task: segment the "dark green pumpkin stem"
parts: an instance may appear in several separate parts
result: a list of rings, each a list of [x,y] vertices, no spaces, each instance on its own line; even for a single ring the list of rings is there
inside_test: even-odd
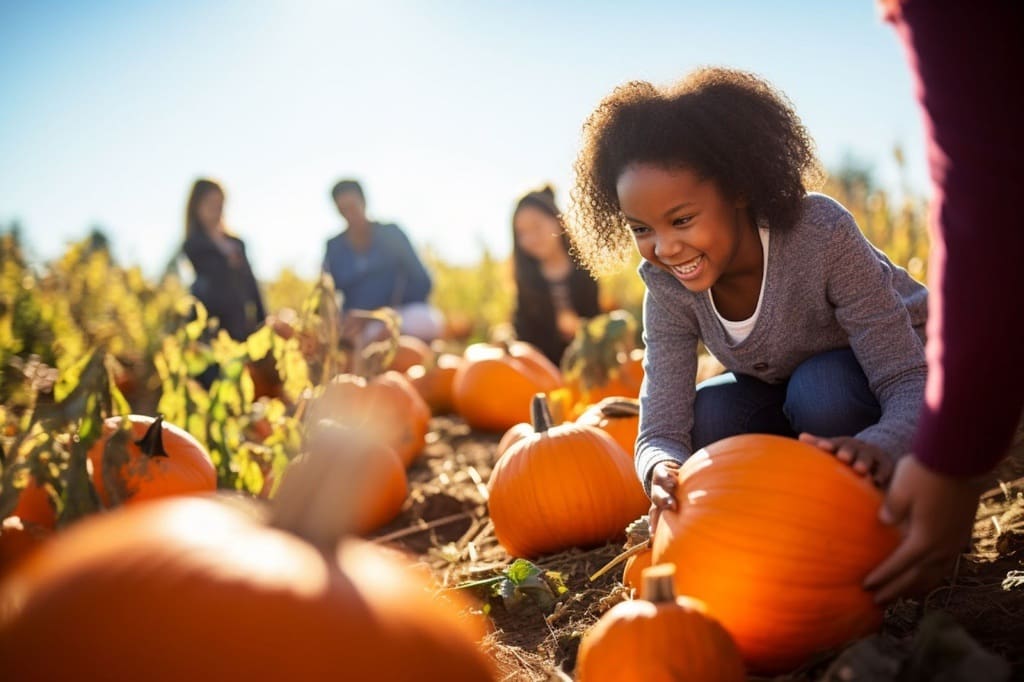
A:
[[[543,393],[536,393],[532,399],[531,408],[531,422],[536,433],[543,433],[549,430],[553,425],[553,420],[550,411],[546,395]]]
[[[161,413],[151,424],[142,438],[134,442],[145,455],[152,457],[167,457],[169,456],[164,447],[162,438],[164,417]]]

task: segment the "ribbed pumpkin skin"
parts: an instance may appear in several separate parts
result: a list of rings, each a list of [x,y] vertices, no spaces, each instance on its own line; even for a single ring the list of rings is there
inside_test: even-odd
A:
[[[327,386],[319,410],[338,422],[366,432],[392,448],[407,468],[423,449],[429,427],[430,409],[405,375],[395,371],[388,371],[369,380],[353,375],[338,375]]]
[[[576,672],[578,682],[743,682],[746,678],[740,656],[730,636],[718,622],[707,615],[704,605],[693,599],[677,596],[675,603],[654,603],[640,599],[621,602],[608,611],[583,637],[580,646]]]
[[[596,427],[608,433],[632,459],[635,453],[635,443],[638,435],[639,419],[638,415],[624,416],[608,416],[602,410],[602,403],[592,404],[576,419],[577,423]],[[629,399],[619,396],[611,396],[610,399],[627,400]]]
[[[466,349],[463,363],[455,374],[453,382],[453,397],[456,410],[472,428],[499,432],[507,430],[517,423],[530,421],[530,401],[535,393],[552,391],[562,386],[561,372],[531,344],[517,341],[509,344],[507,349],[500,345],[488,344],[473,344]]]
[[[860,585],[865,577],[899,542],[898,531],[876,520],[883,496],[870,482],[830,455],[798,440],[765,435],[742,435],[718,441],[692,456],[679,471],[679,511],[663,511],[653,540],[653,562],[670,562],[681,568],[675,575],[676,591],[702,600],[734,638],[749,668],[765,674],[793,670],[816,653],[870,633],[880,626],[883,614]]]
[[[5,678],[42,681],[71,680],[101,672],[103,679],[166,682],[189,680],[373,680],[396,679],[478,681],[492,679],[490,664],[474,645],[482,633],[481,623],[459,617],[456,608],[432,598],[423,577],[365,542],[344,541],[336,563],[290,534],[264,527],[243,513],[206,498],[176,498],[129,507],[82,521],[49,543],[15,569],[0,587],[0,652]]]
[[[635,476],[631,461],[608,435],[598,429],[566,422],[514,442],[495,465],[489,481],[489,512],[499,542],[512,557],[532,557],[576,546],[588,546],[609,541],[621,535],[626,525],[649,508],[649,502]]]
[[[107,490],[103,475],[103,460],[106,441],[120,428],[121,416],[105,419],[102,437],[89,449],[88,456],[93,468],[93,483],[104,506],[120,503],[129,504],[160,497],[215,491],[217,482],[216,471],[209,455],[204,448],[190,433],[175,425],[165,422],[161,426],[163,447],[168,456],[148,456],[134,442],[143,438],[155,420],[150,416],[128,415],[131,426],[131,442],[127,444],[128,461],[121,466],[117,478],[119,488],[115,494]]]

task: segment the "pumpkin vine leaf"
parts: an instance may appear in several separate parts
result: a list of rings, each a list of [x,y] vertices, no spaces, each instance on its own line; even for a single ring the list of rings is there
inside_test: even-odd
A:
[[[544,570],[526,559],[517,559],[501,573],[492,577],[460,584],[454,589],[461,589],[481,587],[489,587],[492,595],[501,599],[506,610],[516,610],[530,603],[545,613],[551,613],[559,598],[568,591],[562,575],[556,572]]]

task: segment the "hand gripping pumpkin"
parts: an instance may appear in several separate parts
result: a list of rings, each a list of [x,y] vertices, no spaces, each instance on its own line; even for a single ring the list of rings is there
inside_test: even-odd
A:
[[[699,600],[675,595],[673,584],[674,565],[662,565],[643,571],[643,598],[617,603],[582,637],[577,666],[577,680],[584,682],[743,682],[746,678],[739,653],[729,634]]]
[[[483,623],[458,611],[467,605],[455,593],[440,599],[422,573],[372,544],[344,537],[362,499],[358,492],[374,486],[362,467],[341,466],[359,454],[359,437],[351,438],[347,450],[334,457],[313,457],[300,474],[282,481],[269,524],[253,514],[212,498],[180,497],[129,506],[80,521],[20,565],[0,587],[0,654],[5,679],[47,682],[93,675],[104,679],[164,682],[195,680],[407,680],[470,682],[493,680],[492,665],[476,647]],[[338,500],[350,500],[346,515]]]
[[[105,420],[102,435],[90,449],[88,455],[92,468],[93,483],[104,506],[112,506],[165,496],[212,491],[216,489],[217,477],[211,458],[201,444],[184,429],[164,422],[162,416],[155,418],[138,415],[129,415],[130,431],[121,447],[108,447],[108,443],[121,428],[122,417],[112,417]]]
[[[537,393],[532,402],[534,433],[513,442],[497,462],[489,480],[489,510],[498,540],[511,556],[531,557],[576,546],[589,546],[609,541],[621,535],[627,523],[649,509],[649,502],[633,470],[631,458],[602,430],[569,422],[552,427],[545,396]]]
[[[533,346],[524,342],[516,341],[505,344],[473,344],[466,349],[463,363],[456,372],[453,381],[453,396],[456,410],[472,428],[499,432],[507,430],[517,423],[530,421],[530,400],[536,393],[553,391],[562,385],[559,369]]]
[[[663,511],[653,539],[653,563],[672,563],[680,568],[675,577],[676,591],[700,599],[732,635],[751,669],[768,674],[792,670],[813,655],[875,631],[882,623],[882,612],[860,585],[868,572],[889,555],[899,542],[898,530],[884,525],[876,518],[883,498],[873,484],[828,453],[794,439],[765,435],[742,435],[721,440],[694,454],[679,470],[678,511]]]

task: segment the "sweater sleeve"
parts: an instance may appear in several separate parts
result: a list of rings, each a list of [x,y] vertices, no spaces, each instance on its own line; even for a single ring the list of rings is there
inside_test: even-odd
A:
[[[929,269],[928,376],[926,398],[912,450],[917,459],[936,472],[957,476],[972,476],[990,471],[1007,452],[1024,406],[1024,365],[1019,354],[1024,345],[1024,315],[1020,314],[1024,291],[1024,230],[1016,197],[1024,183],[1024,168],[1019,151],[1020,112],[1024,107],[1024,89],[1009,85],[1002,65],[1024,63],[1024,6],[1019,2],[978,2],[904,2],[892,17],[909,57],[924,118],[933,197],[929,219],[931,246]]]
[[[697,332],[696,325],[671,311],[665,302],[660,301],[648,290],[644,295],[643,312],[643,337],[646,347],[644,363],[645,375],[640,392],[640,422],[634,464],[645,491],[650,496],[652,470],[657,464],[665,461],[684,462],[692,452],[691,436],[697,365]]]
[[[874,248],[861,233],[851,215],[844,211],[832,230],[827,253],[828,270],[827,295],[835,310],[836,319],[848,334],[850,345],[881,407],[880,421],[853,436],[876,445],[894,457],[900,457],[908,451],[923,399],[926,371],[923,347],[904,304],[893,286],[893,270],[887,262],[880,259]]]
[[[401,303],[414,303],[425,302],[432,288],[432,281],[425,267],[415,251],[406,234],[398,227],[394,225],[394,243],[397,256],[401,265],[404,277],[403,290],[401,294]]]

